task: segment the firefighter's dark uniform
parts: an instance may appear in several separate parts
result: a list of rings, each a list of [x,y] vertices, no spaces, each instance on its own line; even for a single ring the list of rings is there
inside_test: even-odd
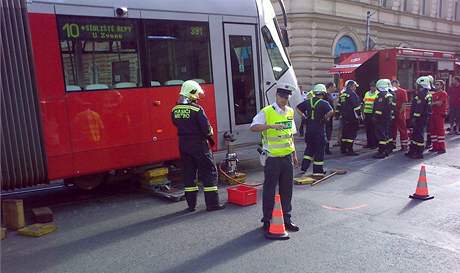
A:
[[[217,172],[216,167],[213,161],[213,156],[208,143],[213,144],[212,135],[213,137],[213,131],[208,119],[205,114],[203,108],[197,104],[193,103],[179,104],[172,109],[172,121],[177,128],[179,139],[179,149],[184,171],[184,175],[183,180],[185,188],[185,196],[190,210],[195,209],[197,198],[198,188],[195,182],[198,171],[198,178],[203,184],[204,188],[205,202],[208,210],[219,208],[217,181]]]
[[[423,153],[425,146],[424,135],[426,126],[427,126],[429,117],[431,116],[431,110],[432,96],[428,89],[424,88],[420,88],[415,96],[413,97],[411,105],[411,121],[413,129],[409,151],[406,155],[413,158],[423,158]]]
[[[377,98],[374,103],[372,116],[375,128],[375,135],[377,139],[378,143],[378,154],[373,157],[377,158],[383,158],[388,155],[388,142],[390,138],[391,113],[392,104],[391,106],[392,95],[387,91],[379,91]]]
[[[361,106],[360,100],[358,96],[354,91],[348,88],[339,96],[339,103],[337,107],[339,112],[342,119],[342,128],[341,151],[342,153],[346,153],[350,155],[355,155],[353,148],[353,144],[356,138],[359,127],[359,121]]]
[[[393,135],[392,133],[394,125],[395,127],[396,111],[396,95],[394,91],[390,89],[388,92],[391,95],[390,100],[390,109],[391,117],[390,121],[388,125],[388,137],[387,150],[387,154],[391,153],[396,147],[396,139],[393,139]]]
[[[305,173],[313,161],[313,174],[323,175],[324,171],[323,167],[324,163],[324,157],[326,141],[326,135],[325,126],[327,122],[325,119],[326,114],[333,110],[332,106],[326,100],[315,97],[299,104],[297,107],[306,117],[308,121],[305,139],[307,143],[302,162],[301,170]]]

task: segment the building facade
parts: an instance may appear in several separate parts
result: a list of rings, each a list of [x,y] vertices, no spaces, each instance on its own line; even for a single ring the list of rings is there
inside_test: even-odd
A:
[[[460,0],[299,0],[284,0],[288,16],[288,27],[290,39],[289,51],[300,85],[304,88],[309,88],[313,83],[330,81],[335,77],[327,71],[338,61],[338,56],[342,53],[365,50],[367,26],[366,21],[368,10],[370,14],[370,35],[374,49],[394,47],[403,47],[435,50],[452,51],[460,55]],[[276,7],[277,1],[273,1]]]

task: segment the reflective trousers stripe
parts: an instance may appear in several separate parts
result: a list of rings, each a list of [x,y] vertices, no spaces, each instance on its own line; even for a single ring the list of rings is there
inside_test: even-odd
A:
[[[342,142],[346,142],[353,143],[354,140],[352,139],[346,139],[342,138]]]
[[[314,160],[313,165],[324,165],[324,161],[315,161]]]
[[[311,160],[310,161],[314,159],[310,156],[306,155],[303,157],[303,158],[307,160]]]
[[[412,140],[411,143],[418,146],[425,146],[424,142],[419,142]]]
[[[186,192],[191,192],[198,191],[199,190],[197,186],[193,187],[185,187],[184,190]]]
[[[218,191],[218,187],[217,186],[213,186],[211,187],[205,187],[203,188],[204,192]]]
[[[387,143],[387,141],[379,141],[379,144],[382,145],[386,145]]]

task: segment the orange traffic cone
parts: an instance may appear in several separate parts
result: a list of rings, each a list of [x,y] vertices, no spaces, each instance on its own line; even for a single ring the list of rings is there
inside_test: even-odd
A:
[[[285,240],[289,239],[289,236],[285,229],[284,220],[281,203],[279,194],[275,194],[275,202],[272,214],[272,218],[270,223],[269,230],[266,234],[266,238],[276,240]]]
[[[425,167],[426,166],[422,165],[421,168],[417,186],[415,194],[408,196],[413,199],[426,200],[432,199],[435,197],[429,195],[428,190],[426,174]]]

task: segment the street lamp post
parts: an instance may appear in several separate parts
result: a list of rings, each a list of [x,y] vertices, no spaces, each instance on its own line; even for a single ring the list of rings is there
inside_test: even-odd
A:
[[[371,11],[367,11],[366,23],[367,27],[366,36],[366,50],[367,52],[370,48],[370,41],[371,43],[370,36],[370,20],[372,16],[376,13],[376,11],[372,12]]]

